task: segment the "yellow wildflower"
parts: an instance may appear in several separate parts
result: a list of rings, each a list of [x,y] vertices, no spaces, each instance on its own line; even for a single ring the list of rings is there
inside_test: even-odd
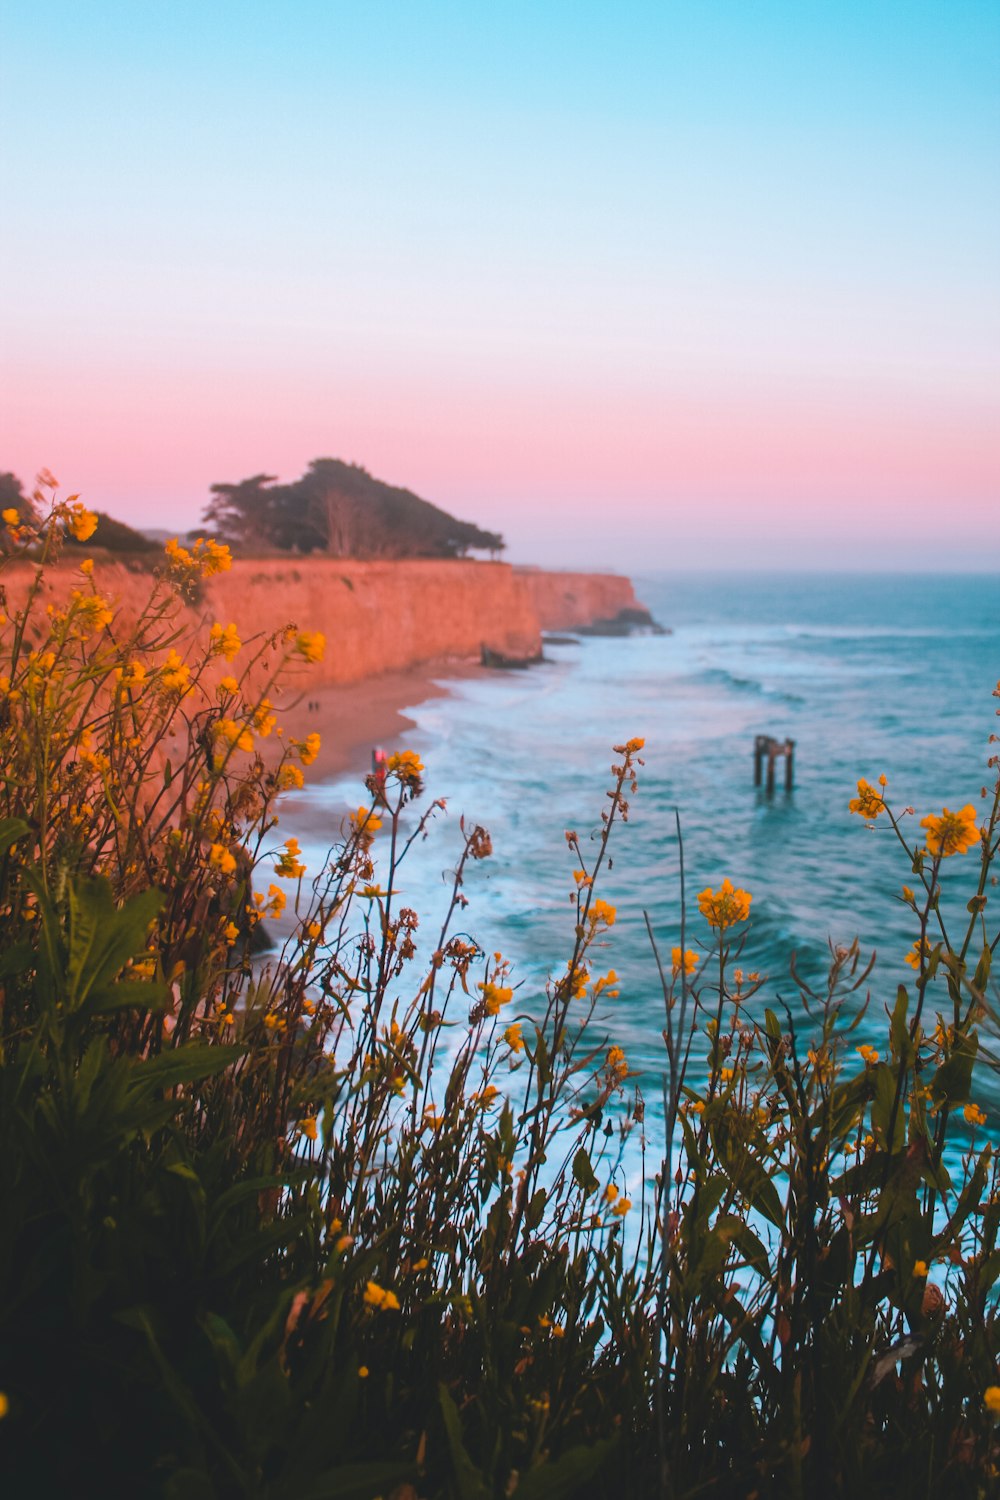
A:
[[[212,844],[209,856],[209,864],[211,868],[219,870],[224,875],[232,874],[236,869],[237,862],[232,853],[221,844]]]
[[[970,803],[959,811],[953,812],[945,807],[939,817],[930,815],[921,820],[921,827],[927,828],[927,847],[933,857],[948,857],[953,854],[967,852],[980,838],[975,807]]]
[[[994,1385],[988,1387],[984,1393],[983,1401],[986,1408],[989,1412],[995,1416],[1000,1416],[1000,1386]]]
[[[612,1204],[619,1198],[619,1188],[613,1183],[609,1183],[604,1190],[604,1198],[608,1204]]]
[[[914,1262],[913,1271],[914,1278],[926,1278],[928,1274],[928,1266],[926,1262],[918,1259]]]
[[[380,1311],[389,1310],[398,1310],[400,1306],[398,1299],[391,1290],[381,1288],[373,1281],[368,1281],[364,1295],[365,1304]]]
[[[400,783],[415,794],[423,788],[421,778],[424,771],[424,766],[415,752],[408,750],[391,753],[386,762],[386,772],[395,776]]]
[[[301,851],[297,840],[293,837],[286,840],[283,851],[276,866],[276,873],[279,877],[293,879],[298,878],[306,873],[306,866],[298,858]]]
[[[613,1204],[611,1211],[613,1215],[623,1218],[629,1211],[632,1205],[630,1199],[626,1198],[621,1198]]]
[[[268,698],[264,698],[254,712],[253,717],[253,726],[263,739],[268,737],[276,725],[276,715],[273,711],[271,702]]]
[[[284,791],[295,789],[301,789],[304,785],[304,777],[299,767],[291,763],[285,763],[278,771],[278,789]]]
[[[610,927],[614,925],[616,920],[616,907],[598,897],[592,902],[588,914],[588,920],[593,930],[599,925]]]
[[[932,946],[926,938],[918,939],[913,942],[911,950],[904,956],[904,962],[915,970],[920,971],[922,959],[925,963],[933,951]]]
[[[970,1103],[965,1105],[963,1112],[966,1122],[972,1125],[985,1125],[987,1117],[985,1113],[979,1106],[974,1103]]]
[[[316,1115],[310,1117],[306,1117],[299,1121],[299,1131],[303,1135],[310,1141],[315,1142],[318,1134],[317,1119]]]
[[[227,674],[220,679],[217,688],[217,694],[221,697],[227,695],[235,695],[239,690],[239,684],[236,678]]]
[[[624,1051],[620,1046],[615,1045],[608,1050],[606,1061],[606,1066],[610,1079],[615,1082],[620,1083],[628,1077],[629,1073],[628,1065]]]
[[[863,778],[857,781],[858,796],[850,800],[848,806],[850,812],[868,819],[876,819],[885,808],[885,803],[882,795]]]
[[[730,926],[747,919],[752,898],[749,893],[741,889],[735,889],[727,877],[717,892],[713,892],[711,888],[706,888],[698,897],[699,909],[711,927],[723,931]]]
[[[236,626],[233,622],[223,626],[217,622],[211,626],[210,636],[211,650],[215,654],[224,656],[227,661],[232,661],[241,649],[242,643]]]
[[[862,1044],[856,1049],[859,1054],[867,1066],[872,1066],[878,1063],[879,1059],[879,1053],[874,1047],[868,1044]]]
[[[321,661],[324,655],[326,642],[325,635],[321,632],[299,632],[296,637],[294,647],[295,651],[307,661],[313,663]]]
[[[493,1016],[498,1014],[501,1007],[511,1001],[513,997],[513,989],[488,982],[481,982],[476,987],[482,992],[486,1015]]]
[[[212,734],[216,741],[224,741],[234,748],[247,752],[252,752],[254,748],[254,742],[252,734],[247,726],[227,717],[221,717],[212,728]]]
[[[693,973],[700,960],[700,956],[695,950],[686,950],[683,954],[680,945],[671,948],[672,972],[675,979],[680,975],[683,963],[683,971],[686,977]]]
[[[356,812],[350,814],[349,821],[359,837],[359,841],[365,844],[370,844],[374,835],[382,826],[382,821],[372,809],[360,805]]]
[[[368,1379],[370,1372],[369,1367],[363,1364],[358,1366],[358,1379]]]
[[[293,742],[297,748],[301,762],[305,765],[311,765],[316,759],[319,753],[321,745],[320,734],[313,732],[306,736],[305,740],[300,742]]]
[[[20,523],[20,515],[17,509],[13,508],[7,508],[2,511],[2,518],[6,525],[10,527],[17,527]]]
[[[111,623],[114,617],[114,613],[107,601],[98,594],[84,595],[81,591],[73,589],[72,594],[74,623],[89,633],[95,633]]]
[[[524,1048],[521,1023],[513,1023],[504,1030],[503,1036],[504,1040],[513,1053],[520,1053]]]
[[[10,1406],[9,1398],[6,1392],[0,1391],[0,1420],[6,1418],[9,1412]]]
[[[239,938],[239,930],[237,926],[230,921],[225,926],[223,930],[223,935],[224,939],[229,946],[233,946]]]
[[[182,694],[186,693],[190,687],[190,668],[181,658],[175,650],[171,648],[160,672],[159,685],[164,692]]]
[[[66,525],[76,539],[82,542],[88,540],[96,531],[98,524],[98,516],[90,511],[80,502],[68,502],[66,509]]]

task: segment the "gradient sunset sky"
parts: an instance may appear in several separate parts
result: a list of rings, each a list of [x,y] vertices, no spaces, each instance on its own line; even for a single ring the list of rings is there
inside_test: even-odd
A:
[[[182,529],[197,522],[211,483],[265,471],[292,479],[317,455],[341,456],[507,536],[513,560],[650,569],[680,565],[998,569],[1000,556],[1000,4],[982,2],[664,0],[654,4],[543,0],[456,4],[143,0],[4,0],[0,12],[5,227],[0,255],[0,465],[28,483],[43,464],[92,505],[136,523]]]

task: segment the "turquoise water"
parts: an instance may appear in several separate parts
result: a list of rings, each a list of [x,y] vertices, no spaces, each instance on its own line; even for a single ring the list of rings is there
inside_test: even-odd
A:
[[[675,809],[680,812],[687,877],[689,946],[709,941],[693,897],[727,876],[754,895],[743,966],[769,976],[757,1006],[786,1000],[809,1034],[788,968],[793,950],[805,976],[825,972],[828,939],[877,951],[869,1017],[856,1039],[882,1042],[884,1004],[892,1004],[898,983],[914,977],[902,960],[918,933],[916,918],[894,897],[913,875],[889,828],[871,832],[846,810],[859,776],[887,775],[894,807],[914,806],[913,838],[923,814],[980,802],[980,789],[994,783],[985,763],[1000,701],[990,695],[1000,677],[1000,577],[742,576],[636,576],[636,593],[673,634],[548,646],[549,663],[527,672],[450,682],[448,695],[408,708],[418,726],[407,742],[427,764],[428,798],[445,797],[449,806],[427,841],[414,847],[403,879],[407,904],[439,916],[460,842],[459,815],[488,826],[496,854],[469,872],[462,925],[490,950],[501,949],[515,964],[517,1008],[528,1014],[541,1007],[546,976],[561,969],[573,943],[572,867],[563,832],[575,828],[584,847],[595,847],[614,744],[634,735],[647,740],[630,821],[613,838],[613,864],[599,892],[619,909],[604,957],[620,974],[620,998],[606,1006],[606,1030],[626,1048],[655,1114],[662,1065],[662,1003],[642,912],[647,910],[665,953],[678,940],[680,901]],[[795,787],[770,799],[753,786],[753,743],[759,732],[797,741]],[[297,832],[314,868],[334,833],[334,810],[361,795],[358,777],[320,789],[315,823]],[[977,876],[973,853],[948,861],[945,914],[956,930]],[[432,923],[425,921],[422,954],[433,949]],[[983,1097],[997,1094],[984,1078]]]

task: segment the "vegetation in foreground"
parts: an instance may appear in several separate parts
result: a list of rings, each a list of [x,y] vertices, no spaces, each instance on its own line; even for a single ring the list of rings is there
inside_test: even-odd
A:
[[[6,1493],[316,1500],[578,1496],[988,1495],[997,1487],[999,1182],[973,1083],[989,1057],[992,865],[1000,838],[1000,782],[983,805],[913,820],[892,810],[884,784],[861,782],[851,808],[868,821],[887,818],[899,839],[914,934],[912,982],[890,997],[874,993],[857,947],[833,952],[825,990],[802,989],[809,1035],[766,1001],[766,982],[749,970],[751,896],[723,880],[662,944],[666,1135],[647,1146],[643,1099],[621,1048],[603,1031],[617,994],[606,946],[616,913],[598,892],[615,831],[637,786],[642,741],[619,746],[594,859],[568,834],[573,900],[565,967],[539,996],[519,992],[510,960],[467,934],[465,875],[492,851],[486,830],[463,826],[447,922],[428,936],[401,893],[400,870],[441,804],[416,817],[424,770],[413,752],[398,751],[311,882],[294,839],[279,840],[274,805],[316,754],[315,738],[282,737],[280,754],[264,758],[259,741],[278,737],[273,682],[314,662],[326,644],[316,631],[243,642],[231,621],[207,622],[199,640],[177,636],[175,602],[229,558],[217,542],[171,547],[143,615],[125,622],[94,588],[86,558],[66,606],[43,606],[43,573],[67,532],[86,542],[95,520],[74,497],[45,506],[47,483],[33,497],[41,522],[4,511],[8,553],[35,555],[39,573],[25,600],[2,602],[0,841],[0,1470]],[[970,870],[968,918],[954,931],[938,904],[944,862]],[[293,935],[269,965],[250,960],[255,929],[290,907]],[[884,1045],[856,1043],[864,1003],[886,1010]],[[624,1180],[621,1148],[629,1132],[652,1187]]]

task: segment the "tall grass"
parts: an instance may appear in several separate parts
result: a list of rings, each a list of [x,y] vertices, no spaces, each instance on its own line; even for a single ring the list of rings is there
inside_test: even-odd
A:
[[[617,829],[639,784],[642,741],[618,746],[593,863],[568,835],[573,906],[564,966],[536,997],[519,992],[513,960],[469,935],[465,875],[492,852],[487,830],[462,825],[447,919],[428,934],[399,876],[413,842],[431,833],[437,803],[419,816],[424,770],[413,752],[397,751],[318,872],[276,828],[278,799],[316,755],[315,737],[280,736],[271,695],[323,653],[323,637],[307,630],[242,642],[232,622],[208,620],[193,639],[180,634],[178,605],[229,559],[213,542],[169,549],[143,612],[127,621],[95,590],[86,561],[64,604],[46,607],[43,583],[67,530],[86,540],[90,515],[39,490],[39,525],[5,513],[8,555],[35,558],[35,579],[17,601],[3,599],[0,816],[0,1470],[12,1494],[310,1497],[676,1496],[987,1495],[995,1487],[998,1452],[998,1175],[974,1088],[992,1024],[990,906],[1000,798],[916,825],[878,788],[859,783],[856,812],[889,821],[899,840],[915,937],[913,983],[886,998],[856,947],[833,951],[826,988],[800,986],[809,1026],[796,1026],[752,968],[751,896],[728,885],[703,891],[677,934],[651,935],[664,998],[663,1128],[654,1153],[643,1094],[605,1022],[617,985],[606,955],[616,913],[598,892]],[[945,860],[968,864],[972,888],[964,930],[947,931],[938,899]],[[855,1044],[864,1006],[885,1012],[884,1046]],[[291,935],[266,961],[257,952],[261,926],[281,916]],[[617,1165],[630,1132],[647,1167],[627,1188]]]

